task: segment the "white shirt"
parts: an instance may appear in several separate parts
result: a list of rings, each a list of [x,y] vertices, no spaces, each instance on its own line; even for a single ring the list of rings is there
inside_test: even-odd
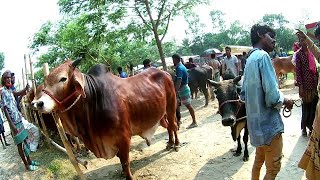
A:
[[[222,63],[225,67],[226,70],[225,73],[231,73],[236,76],[238,76],[236,63],[237,65],[238,63],[238,58],[236,56],[232,55],[231,55],[229,59],[226,55],[224,58],[222,62]]]

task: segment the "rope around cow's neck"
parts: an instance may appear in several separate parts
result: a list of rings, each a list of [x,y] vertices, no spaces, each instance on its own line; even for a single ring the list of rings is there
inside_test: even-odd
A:
[[[79,94],[75,101],[67,108],[59,112],[62,113],[63,113],[71,109],[79,100],[81,96],[81,94]]]
[[[285,106],[282,111],[283,116],[286,118],[290,117],[292,113],[291,110],[290,110]],[[300,99],[295,99],[297,100],[293,100],[293,102],[296,107],[300,107],[302,104],[302,100]],[[287,113],[289,114],[286,114]]]

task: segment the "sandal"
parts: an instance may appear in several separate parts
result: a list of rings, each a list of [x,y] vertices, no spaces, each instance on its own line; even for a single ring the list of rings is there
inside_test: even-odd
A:
[[[31,161],[31,164],[29,165],[38,166],[41,164],[39,162],[35,161]]]
[[[29,169],[30,171],[34,171],[38,169],[40,167],[33,165],[29,165]]]

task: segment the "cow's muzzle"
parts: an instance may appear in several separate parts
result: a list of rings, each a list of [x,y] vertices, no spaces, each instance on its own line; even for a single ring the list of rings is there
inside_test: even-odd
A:
[[[236,117],[234,115],[230,115],[232,116],[224,117],[222,120],[222,125],[225,126],[233,126],[234,125],[236,121]]]
[[[31,106],[37,109],[39,109],[43,108],[44,104],[44,102],[42,101],[36,101],[38,102],[33,102],[32,101]]]

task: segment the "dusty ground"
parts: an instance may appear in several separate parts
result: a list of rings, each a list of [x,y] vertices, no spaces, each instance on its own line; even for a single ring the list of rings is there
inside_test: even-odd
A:
[[[182,109],[183,123],[179,132],[179,136],[182,146],[179,152],[169,151],[165,150],[167,139],[167,134],[164,128],[159,127],[149,148],[144,141],[139,137],[132,138],[132,146],[130,154],[131,160],[131,168],[135,179],[179,179],[183,180],[188,179],[245,180],[250,179],[251,169],[254,160],[255,148],[249,145],[249,153],[250,157],[248,162],[242,162],[242,156],[235,158],[229,150],[235,146],[230,134],[230,128],[221,126],[221,116],[214,113],[217,111],[217,101],[211,101],[208,107],[203,108],[204,100],[202,95],[199,99],[193,100],[193,104],[196,110],[196,118],[198,119],[199,127],[192,129],[185,129],[191,121],[190,113],[184,108]],[[281,180],[297,180],[306,179],[302,170],[297,167],[297,163],[303,153],[308,141],[308,137],[301,137],[300,124],[301,109],[294,107],[292,114],[289,118],[283,118],[285,125],[285,132],[283,136],[284,142],[284,157],[282,163],[282,168],[277,178]],[[29,172],[25,171],[21,161],[18,157],[16,146],[11,145],[4,151],[0,145],[0,179],[70,179],[70,177],[55,177],[54,172],[48,175],[46,168],[51,167],[55,160],[45,161],[41,159],[46,157],[35,156],[42,162],[41,168],[35,172]],[[88,179],[125,179],[121,174],[121,166],[118,158],[107,160],[90,157],[88,168],[90,169],[84,171]],[[282,89],[286,96],[294,99],[298,99],[297,89],[293,89],[290,85],[288,89]],[[69,173],[75,173],[72,167],[63,154],[58,154],[69,169]],[[265,172],[265,168],[262,168],[261,177]],[[9,141],[12,143],[12,138],[8,136]]]

